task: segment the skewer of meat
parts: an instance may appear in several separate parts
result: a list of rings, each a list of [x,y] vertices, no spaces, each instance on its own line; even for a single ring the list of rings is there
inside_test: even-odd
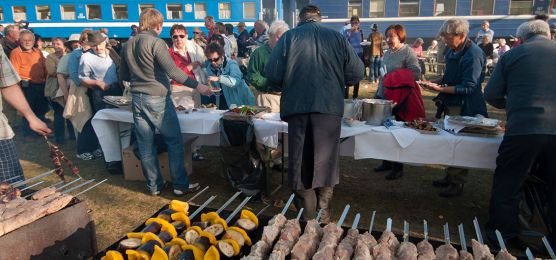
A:
[[[404,230],[403,241],[398,248],[396,254],[397,259],[400,260],[417,260],[418,254],[417,248],[414,243],[409,242],[409,224],[408,222],[404,220]]]
[[[313,255],[313,260],[320,260],[318,259],[326,260],[330,259],[334,255],[337,246],[341,238],[343,233],[343,229],[341,227],[350,208],[350,204],[346,205],[337,225],[332,222],[326,225],[323,230],[323,236],[318,249],[314,256]]]
[[[458,225],[458,230],[460,238],[460,242],[462,249],[459,253],[460,255],[460,260],[473,260],[473,255],[471,254],[467,251],[467,246],[464,231],[463,224],[459,224],[461,225]]]
[[[494,255],[492,255],[488,246],[483,243],[483,239],[477,217],[473,221],[474,226],[477,238],[477,240],[473,239],[471,241],[472,248],[473,252],[473,256],[475,260],[492,260],[494,259]]]
[[[550,244],[546,238],[547,237],[543,237],[542,240],[543,243],[549,254],[551,258],[552,259],[556,259],[556,254],[555,254],[553,249]]]
[[[495,258],[497,260],[517,260],[517,258],[511,255],[508,251],[506,247],[505,243],[499,230],[495,230],[495,233],[501,250],[498,253]]]
[[[435,252],[437,257],[437,259],[450,260],[457,260],[459,259],[459,255],[457,250],[451,245],[450,235],[449,230],[448,224],[447,222],[444,226],[444,228],[445,244],[437,248]]]
[[[307,221],[303,235],[299,239],[293,248],[291,254],[291,260],[304,260],[311,259],[318,247],[323,234],[323,230],[319,223],[319,222],[323,209],[320,209],[318,213],[316,218],[311,220]]]
[[[275,245],[270,255],[269,260],[284,260],[290,253],[302,232],[299,220],[305,208],[301,208],[298,214],[297,218],[288,220],[282,230],[278,241]]]
[[[334,259],[339,260],[350,260],[354,252],[354,248],[356,244],[359,234],[359,230],[357,229],[360,219],[360,215],[361,214],[357,213],[354,222],[352,223],[352,227],[348,231],[346,237],[344,237],[338,246],[335,253]]]
[[[265,259],[271,251],[272,247],[282,228],[285,224],[287,220],[285,214],[290,206],[296,194],[291,194],[281,213],[274,216],[263,229],[263,231],[261,239],[251,247],[250,254],[243,259]]]
[[[417,244],[418,256],[417,260],[435,260],[436,258],[436,254],[435,254],[433,246],[428,242],[428,225],[426,220],[423,220],[424,235],[424,239],[422,241]]]
[[[368,231],[362,234],[358,235],[355,247],[353,260],[372,260],[371,252],[371,248],[378,244],[377,243],[376,239],[372,236],[372,232],[376,211],[372,212],[371,220]]]
[[[399,245],[399,241],[397,239],[395,235],[391,230],[392,228],[392,219],[388,217],[387,221],[386,230],[382,234],[378,242],[378,244],[371,249],[371,253],[374,259],[383,260],[388,260],[393,259],[395,253]]]

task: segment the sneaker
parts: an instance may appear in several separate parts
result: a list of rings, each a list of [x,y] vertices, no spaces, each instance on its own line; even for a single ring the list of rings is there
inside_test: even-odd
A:
[[[463,190],[464,184],[460,184],[452,183],[447,187],[442,190],[439,194],[439,196],[447,198],[456,197],[460,196],[463,194]]]
[[[93,151],[93,156],[96,158],[102,158],[103,156],[103,151],[100,149],[95,149],[97,150]]]
[[[76,157],[82,160],[86,161],[94,159],[94,158],[93,154],[86,152],[87,153],[77,154]]]
[[[175,196],[180,196],[195,192],[200,189],[200,185],[197,183],[192,183],[194,184],[190,184],[188,188],[184,190],[180,189],[174,189],[173,192]]]
[[[156,196],[160,195],[161,192],[159,191],[152,191],[150,192],[151,196]]]
[[[197,152],[196,152],[192,154],[192,159],[195,161],[201,161],[206,159],[203,155]]]

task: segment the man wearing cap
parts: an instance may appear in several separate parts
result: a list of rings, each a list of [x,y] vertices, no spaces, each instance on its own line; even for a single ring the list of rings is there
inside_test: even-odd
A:
[[[80,34],[71,34],[67,41],[66,42],[66,47],[70,48],[71,52],[72,51],[80,47],[79,38],[80,38]]]
[[[239,34],[237,38],[238,50],[238,56],[240,57],[244,57],[247,53],[247,49],[249,37],[249,33],[246,29],[246,25],[244,22],[240,22],[237,26],[237,30]]]
[[[24,179],[23,173],[16,150],[15,141],[13,140],[14,134],[10,126],[6,117],[2,112],[2,100],[6,101],[14,107],[29,123],[30,129],[41,135],[51,134],[51,131],[43,121],[36,117],[26,100],[21,89],[18,85],[20,79],[0,45],[0,182],[8,180],[13,183]]]
[[[132,108],[136,136],[143,173],[147,181],[147,186],[151,195],[156,196],[160,194],[164,184],[160,171],[154,140],[155,131],[159,131],[168,147],[170,174],[172,178],[173,190],[174,195],[179,196],[199,190],[199,183],[190,184],[185,168],[184,159],[184,149],[180,126],[171,96],[170,82],[169,78],[190,88],[195,88],[201,95],[210,95],[211,91],[208,87],[187,76],[183,71],[176,66],[169,54],[167,45],[159,36],[163,28],[163,16],[157,9],[149,8],[140,13],[140,32],[126,43],[122,51],[122,59],[120,73],[120,79],[131,82]]]

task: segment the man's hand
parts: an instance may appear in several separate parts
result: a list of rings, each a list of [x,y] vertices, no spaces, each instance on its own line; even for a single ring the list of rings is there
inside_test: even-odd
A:
[[[48,135],[52,133],[51,129],[49,129],[47,125],[42,121],[35,116],[31,116],[33,117],[27,118],[29,125],[32,130],[40,135]]]
[[[108,89],[109,87],[109,85],[108,85],[104,82],[101,80],[97,80],[96,84],[100,89],[104,91]]]
[[[210,87],[206,85],[199,83],[196,88],[197,91],[202,95],[208,96],[212,95],[212,92]]]
[[[209,76],[208,79],[210,82],[219,82],[219,77],[215,76]]]

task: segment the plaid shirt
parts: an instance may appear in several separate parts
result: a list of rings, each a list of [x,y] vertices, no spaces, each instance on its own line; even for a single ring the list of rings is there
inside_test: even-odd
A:
[[[0,47],[0,88],[3,88],[18,84],[21,79],[17,73],[12,66],[8,58],[5,54],[1,46]],[[0,91],[0,140],[11,139],[14,135],[13,131],[9,125],[6,116],[2,112],[2,97]]]

